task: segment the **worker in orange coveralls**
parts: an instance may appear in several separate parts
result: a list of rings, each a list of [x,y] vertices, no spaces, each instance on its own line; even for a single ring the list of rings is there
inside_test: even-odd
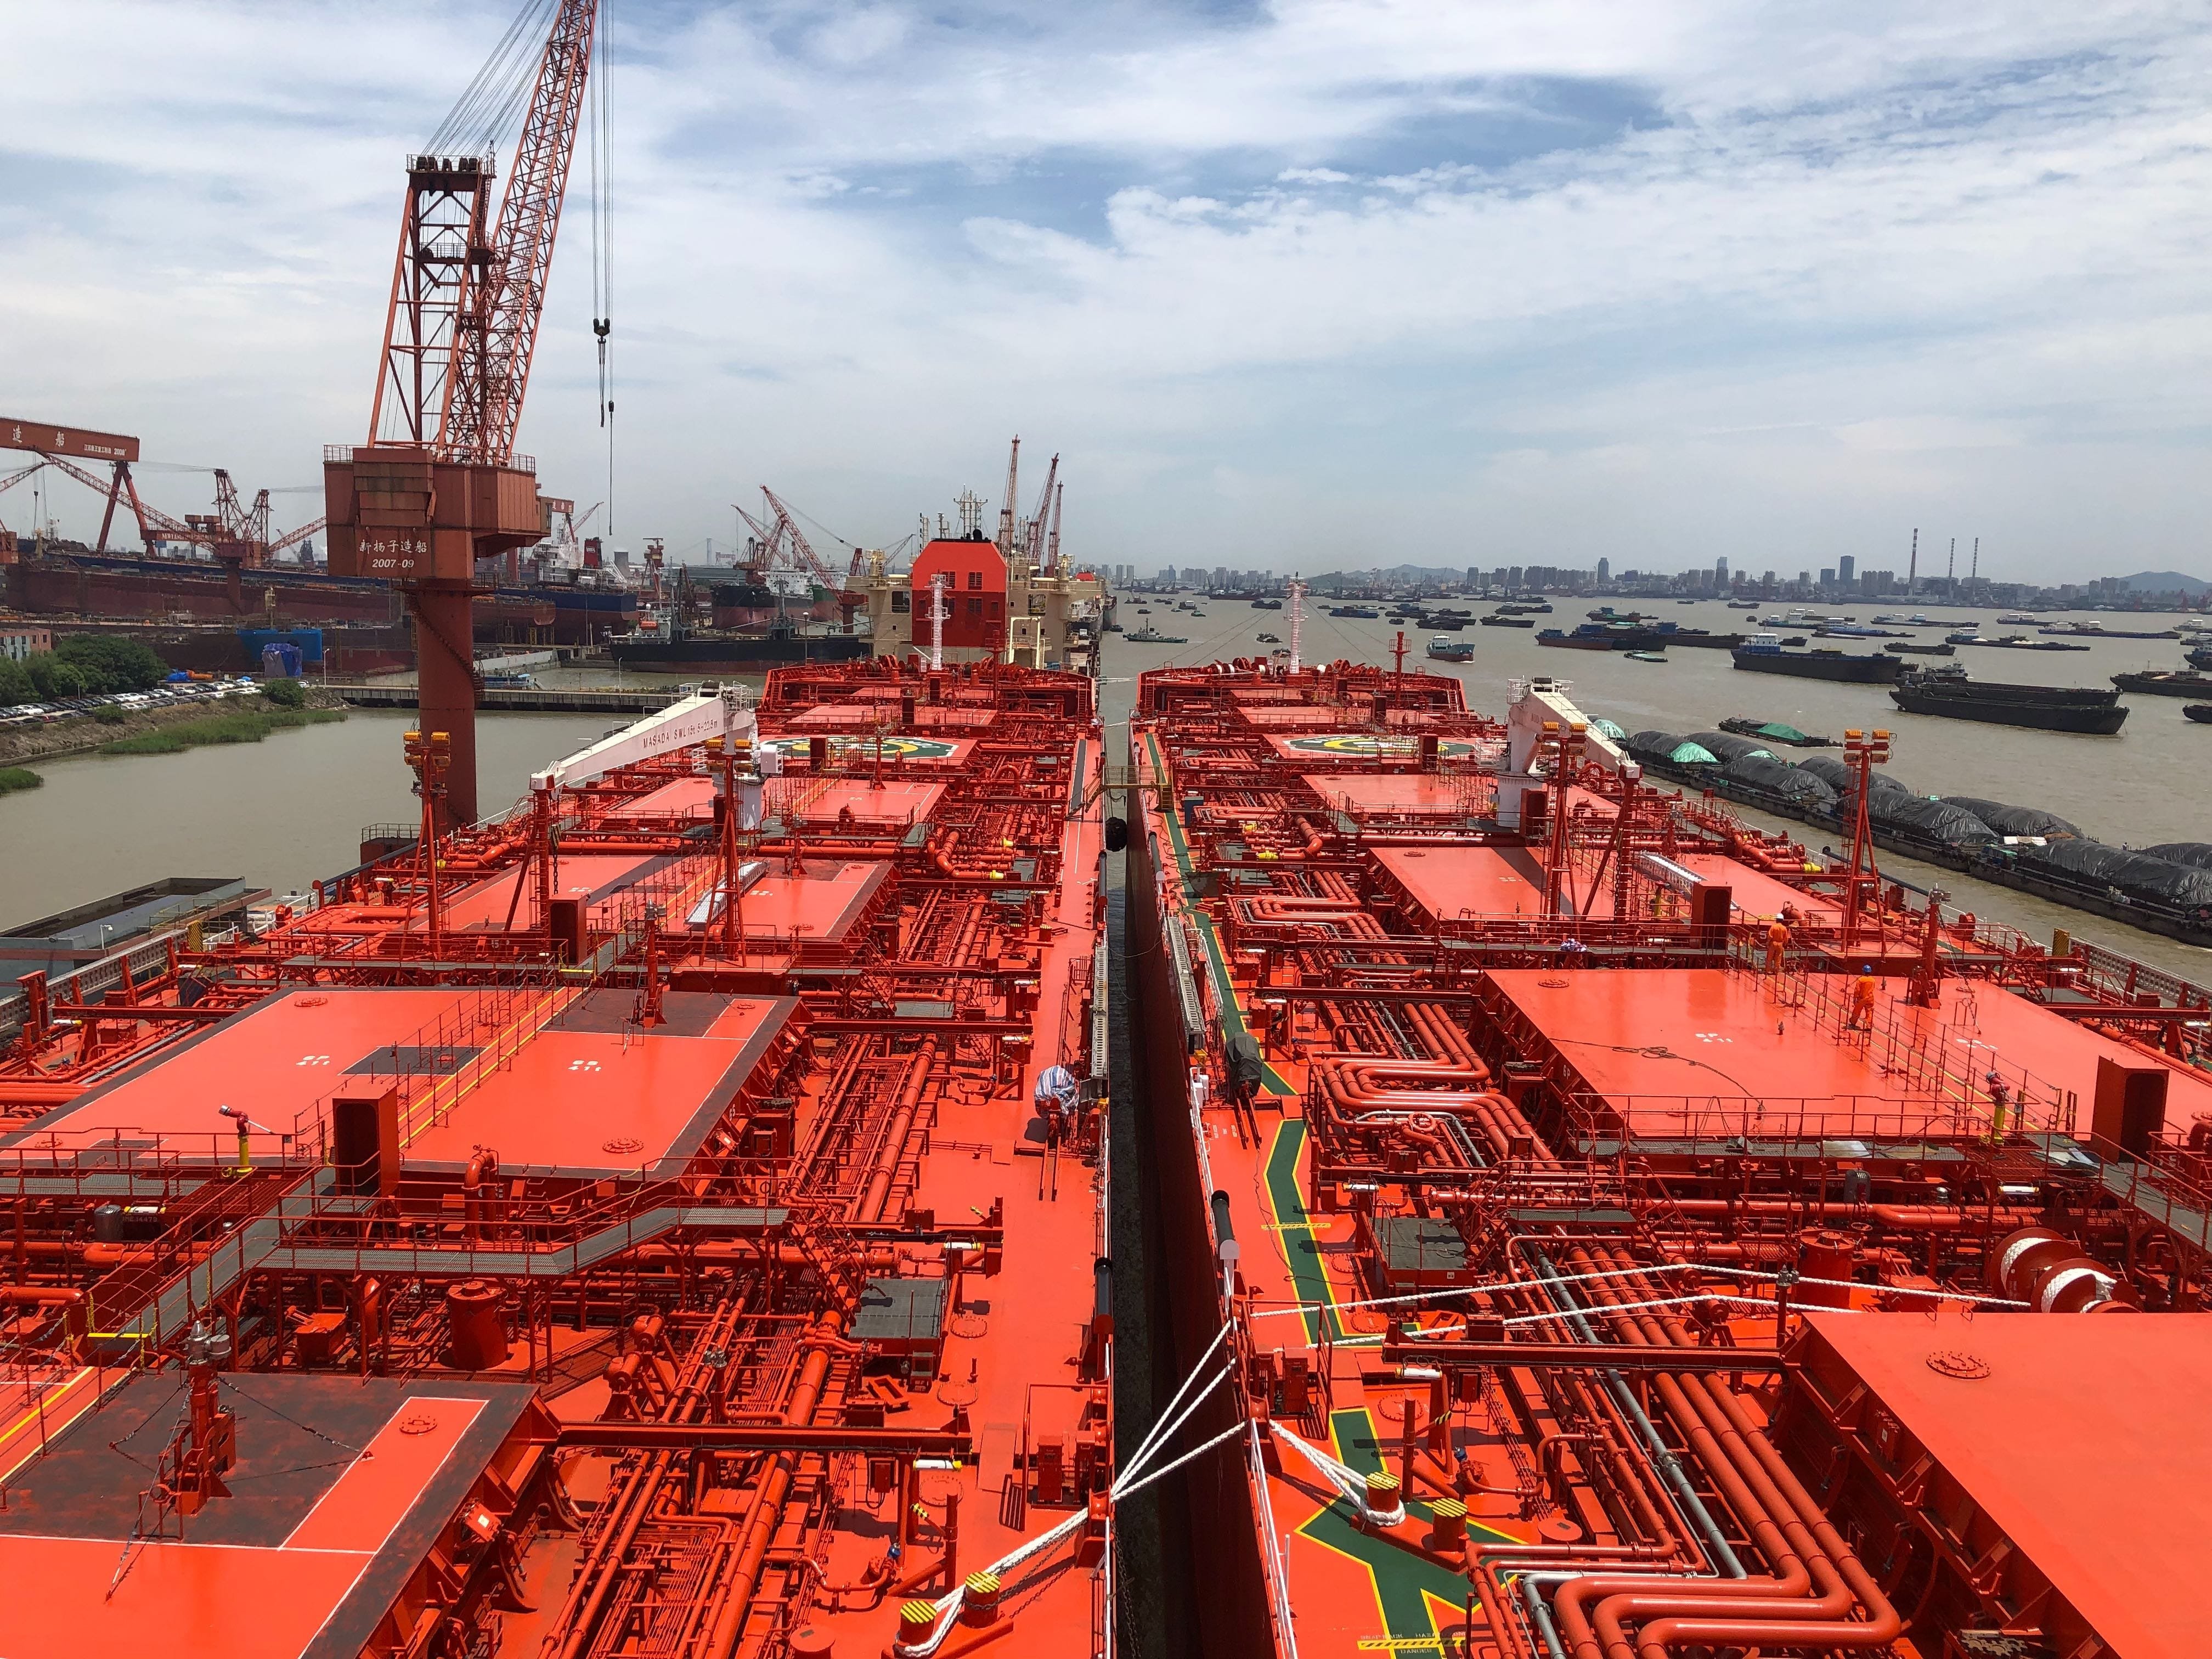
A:
[[[1780,974],[1783,970],[1786,951],[1792,937],[1789,923],[1778,915],[1769,925],[1765,952],[1765,969],[1771,974]]]
[[[1853,984],[1850,1011],[1846,1027],[1871,1029],[1874,1015],[1876,982],[1870,964],[1863,964],[1861,974]]]

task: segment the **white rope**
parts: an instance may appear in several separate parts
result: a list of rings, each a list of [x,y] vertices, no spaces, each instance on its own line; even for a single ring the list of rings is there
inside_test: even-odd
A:
[[[1165,1447],[1176,1431],[1232,1373],[1233,1367],[1225,1365],[1215,1373],[1212,1382],[1197,1394],[1175,1419],[1156,1432],[1130,1461],[1122,1472],[1122,1479],[1127,1479],[1141,1472],[1146,1462]]]
[[[892,1650],[901,1659],[925,1659],[940,1647],[954,1626],[965,1594],[965,1581],[933,1604],[938,1611],[938,1621],[928,1637],[914,1644],[893,1641]],[[1074,1514],[1036,1538],[1025,1542],[981,1571],[1000,1576],[1057,1545],[1081,1528],[1089,1519],[1087,1509]]]
[[[1233,1326],[1225,1321],[1218,1329],[1216,1336],[1180,1386],[1159,1419],[1124,1466],[1126,1471],[1139,1469],[1155,1449],[1155,1443],[1162,1438],[1161,1427],[1180,1406],[1184,1395],[1203,1373],[1212,1356],[1227,1337]]]
[[[1127,1476],[1116,1481],[1111,1490],[1111,1495],[1117,1503],[1230,1439],[1246,1432],[1247,1422],[1241,1419],[1229,1428],[1162,1468],[1131,1482]]]
[[[1375,1526],[1388,1528],[1401,1524],[1406,1518],[1402,1492],[1390,1511],[1375,1510],[1369,1502],[1365,1476],[1285,1429],[1279,1422],[1270,1424],[1272,1433],[1295,1449],[1345,1496],[1358,1503],[1364,1519]]]
[[[1692,1270],[1716,1271],[1698,1263],[1673,1262],[1634,1268],[1596,1271],[1580,1274],[1512,1279],[1468,1286],[1432,1290],[1421,1292],[1345,1303],[1302,1303],[1255,1310],[1251,1316],[1256,1318],[1333,1310],[1346,1312],[1370,1308],[1431,1301],[1439,1297],[1480,1294],[1534,1286],[1571,1284],[1650,1273]]]

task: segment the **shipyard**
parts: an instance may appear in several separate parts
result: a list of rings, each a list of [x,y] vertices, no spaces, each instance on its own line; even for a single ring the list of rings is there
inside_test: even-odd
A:
[[[82,19],[30,8],[0,192],[11,342],[0,414],[0,1659],[2196,1659],[2197,1515],[2212,1472],[2212,606],[2193,395],[2211,226],[2190,212],[2185,102],[2212,33],[2185,17],[2027,19],[1975,1],[1936,33],[1880,17],[1410,11],[1376,3],[1006,14],[971,7],[478,0],[414,10],[100,0]]]

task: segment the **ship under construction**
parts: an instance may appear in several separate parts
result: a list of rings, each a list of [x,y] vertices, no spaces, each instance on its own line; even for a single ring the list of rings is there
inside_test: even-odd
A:
[[[1554,679],[1512,684],[1497,719],[1467,708],[1456,678],[1291,659],[1153,670],[1140,678],[1128,760],[1131,942],[1146,1152],[1158,1185],[1148,1287],[1168,1335],[1146,1413],[1125,1409],[1121,1437],[1142,1451],[1146,1416],[1180,1461],[1160,1510],[1187,1596],[1174,1650],[1260,1659],[1395,1652],[1554,1659],[1883,1654],[1925,1659],[2149,1659],[2202,1652],[2196,1526],[2212,1462],[2201,1401],[2212,1378],[2212,1320],[2203,1308],[2212,1194],[2206,990],[2079,942],[2052,949],[1882,882],[1863,823],[1840,868],[1697,799],[1656,791]],[[1853,732],[1845,753],[1862,769],[1885,757],[1888,733]]]

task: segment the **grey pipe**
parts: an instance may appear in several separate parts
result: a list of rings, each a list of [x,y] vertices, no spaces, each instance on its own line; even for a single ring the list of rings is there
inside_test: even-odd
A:
[[[1634,1423],[1668,1486],[1698,1531],[1723,1577],[1742,1579],[1747,1573],[1681,1469],[1680,1459],[1667,1445],[1618,1370],[1607,1370],[1602,1375],[1609,1392],[1624,1413]],[[1569,1322],[1584,1342],[1599,1346],[1599,1340],[1568,1288],[1556,1283],[1545,1285],[1547,1295],[1569,1316]],[[1529,1251],[1547,1279],[1558,1279],[1559,1272],[1540,1249]]]

